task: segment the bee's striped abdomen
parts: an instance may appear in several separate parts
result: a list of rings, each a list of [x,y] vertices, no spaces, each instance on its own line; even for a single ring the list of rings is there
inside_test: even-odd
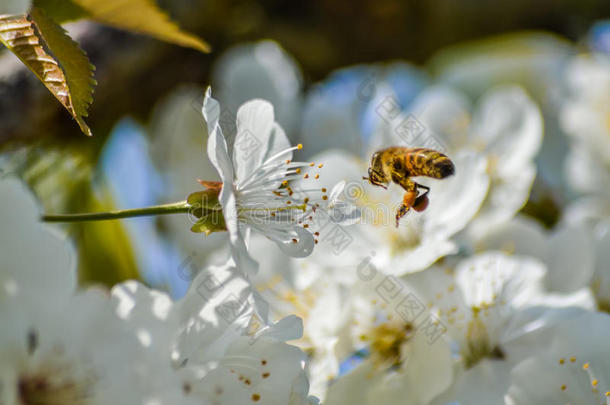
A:
[[[404,159],[405,167],[409,174],[409,176],[417,177],[418,176],[424,176],[441,179],[454,174],[455,168],[451,160],[445,155],[432,149],[422,148],[415,148],[410,150],[405,154]]]

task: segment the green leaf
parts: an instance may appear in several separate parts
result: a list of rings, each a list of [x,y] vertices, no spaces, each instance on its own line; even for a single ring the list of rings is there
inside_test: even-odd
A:
[[[138,268],[131,242],[123,223],[119,221],[97,221],[84,223],[74,223],[69,225],[70,233],[74,238],[79,254],[79,260],[78,269],[80,282],[84,284],[101,283],[109,287],[115,284],[126,280],[139,278]],[[88,184],[82,184],[80,189],[73,190],[74,195],[78,192],[83,198],[74,202],[72,210],[83,212],[95,212],[109,210],[115,208],[108,188],[101,188],[99,198],[93,195]]]
[[[87,11],[70,0],[34,0],[34,6],[44,9],[48,16],[55,21],[59,23],[76,20],[82,18],[86,18],[88,14]]]
[[[216,210],[214,211],[209,211],[205,212],[201,218],[191,227],[191,231],[197,233],[204,233],[208,235],[214,232],[226,231],[227,230],[225,221],[221,210]]]
[[[199,50],[203,52],[209,52],[210,48],[208,44],[196,36],[182,31],[177,24],[172,21],[166,13],[157,6],[154,0],[70,0],[75,4],[87,12],[88,17],[101,23],[127,30],[148,35],[164,41]]]
[[[92,100],[93,84],[93,67],[84,53],[59,25],[52,20],[39,8],[33,7],[28,15],[0,16],[0,42],[10,50],[35,74],[76,120],[83,133],[91,136],[91,131],[83,119],[87,116],[87,109]]]

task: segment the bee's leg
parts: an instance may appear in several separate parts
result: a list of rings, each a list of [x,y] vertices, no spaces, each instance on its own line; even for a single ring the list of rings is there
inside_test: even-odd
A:
[[[427,196],[430,190],[430,188],[426,186],[424,186],[418,183],[414,183],[416,184],[416,188],[419,190],[420,188],[425,190],[425,192],[417,196],[414,202],[412,207],[415,211],[420,212],[424,211],[428,206],[429,202],[429,200]]]
[[[403,197],[403,200],[396,212],[396,227],[398,227],[400,219],[406,215],[413,205],[415,201],[417,196],[417,190],[413,190],[405,193]]]
[[[421,189],[419,188],[426,190],[425,193],[427,194],[430,190],[430,188],[421,184],[417,183],[415,183],[416,187],[416,188]]]
[[[370,184],[381,187],[385,189],[387,189],[387,186],[374,180],[369,177],[362,177],[363,180],[368,180]]]
[[[403,188],[405,192],[402,203],[397,210],[396,215],[396,227],[398,227],[400,219],[406,215],[413,205],[416,199],[417,195],[417,188],[416,183],[411,180],[407,177],[400,177],[396,176],[392,179]]]

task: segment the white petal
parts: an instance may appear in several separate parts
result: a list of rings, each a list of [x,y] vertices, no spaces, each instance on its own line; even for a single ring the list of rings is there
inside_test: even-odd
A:
[[[430,343],[424,332],[417,332],[412,342],[413,347],[410,350],[410,356],[405,363],[401,374],[404,373],[403,380],[403,389],[408,387],[408,391],[403,394],[412,398],[413,403],[428,403],[448,388],[453,380],[453,362],[449,346],[446,340],[442,338]],[[400,396],[395,399],[399,400]]]
[[[610,363],[606,354],[607,337],[610,333],[610,318],[607,314],[597,313],[587,313],[577,318],[563,322],[559,327],[548,350],[526,360],[515,367],[511,374],[512,382],[507,394],[506,403],[510,405],[570,403],[576,404],[601,403],[606,399],[604,395],[610,384]],[[593,390],[592,381],[587,371],[582,367],[587,363],[587,367],[597,377],[597,389]]]
[[[553,233],[550,239],[550,249],[548,259],[548,263],[549,271],[547,277],[547,285],[552,291],[563,292],[572,292],[589,285],[594,271],[594,262],[595,258],[593,238],[588,230],[583,226],[572,226],[568,227],[562,227]]]
[[[292,230],[294,234],[290,236],[287,240],[275,240],[276,243],[283,252],[289,256],[294,257],[305,257],[310,255],[314,248],[314,237],[310,232],[299,226],[294,226]],[[292,239],[296,239],[295,243]]]
[[[345,188],[346,182],[345,180],[342,180],[336,184],[332,189],[330,193],[329,199],[331,203],[331,204],[337,200]]]
[[[508,222],[494,226],[475,242],[475,248],[477,251],[492,250],[499,250],[508,253],[513,253],[518,255],[535,257],[546,262],[548,255],[547,236],[541,224],[536,221],[523,216],[518,216]]]
[[[22,182],[15,178],[5,177],[0,182],[0,255],[2,259],[2,271],[0,271],[0,296],[27,293],[33,294],[37,291],[43,291],[49,294],[66,297],[73,293],[76,285],[76,254],[70,243],[59,230],[41,222],[39,218],[40,210],[32,194]]]
[[[295,315],[291,315],[283,318],[274,324],[264,329],[255,335],[255,338],[260,338],[262,337],[276,340],[282,342],[284,342],[301,338],[303,334],[303,323],[302,319]]]
[[[176,310],[181,326],[175,347],[176,353],[172,359],[176,365],[180,365],[187,361],[203,363],[218,358],[233,340],[244,333],[249,323],[254,308],[252,304],[252,292],[250,283],[230,260],[227,264],[220,266],[211,266],[201,271],[193,281],[185,296],[176,305]]]
[[[529,197],[530,191],[536,175],[536,167],[532,162],[522,164],[520,170],[509,173],[500,178],[492,175],[488,194],[484,202],[476,216],[471,223],[468,228],[469,235],[475,239],[479,238],[492,227],[510,220],[526,203]]]
[[[219,173],[223,183],[227,182],[233,184],[233,166],[229,156],[226,142],[220,126],[219,121],[221,110],[219,103],[211,95],[211,88],[208,88],[205,94],[202,112],[207,125],[208,137],[208,145],[207,150],[209,158],[216,168]]]
[[[584,223],[588,225],[593,226],[603,220],[610,216],[610,199],[603,196],[591,196],[587,197],[583,197],[573,202],[564,209],[561,221],[570,224],[579,224]]]
[[[228,153],[227,145],[218,121],[220,114],[220,106],[218,102],[211,97],[211,89],[207,88],[203,105],[203,115],[208,127],[208,156],[218,171],[223,182],[223,186],[219,196],[219,200],[222,206],[225,222],[230,236],[231,244],[231,249],[233,257],[240,270],[247,274],[255,274],[258,268],[258,264],[249,256],[243,234],[239,227],[237,210],[233,185],[234,176],[232,163]]]
[[[465,143],[466,139],[466,134],[469,127],[471,118],[470,115],[471,106],[469,100],[461,93],[449,87],[443,86],[431,86],[419,95],[415,101],[411,109],[415,118],[422,123],[426,130],[426,135],[436,137],[438,143],[445,146],[450,149]]]
[[[367,397],[367,392],[369,387],[378,382],[381,378],[381,374],[375,372],[375,367],[371,361],[365,361],[347,374],[342,376],[331,384],[326,397],[324,404],[329,405],[372,404]]]
[[[541,145],[543,132],[541,113],[535,104],[520,87],[508,86],[491,91],[484,96],[473,122],[473,131],[475,138],[475,142],[480,142],[485,148],[485,152],[498,158],[498,171],[510,174],[520,170],[523,163],[529,161],[535,157]]]
[[[594,282],[599,284],[599,289],[596,293],[597,299],[604,304],[610,303],[610,266],[607,265],[610,263],[610,222],[606,222],[598,225],[596,231],[596,239],[595,244],[596,258]]]
[[[455,241],[439,239],[441,240],[431,239],[420,243],[414,248],[407,251],[396,254],[393,258],[391,252],[389,255],[379,254],[374,257],[372,261],[377,268],[382,269],[385,274],[397,276],[415,272],[421,271],[426,269],[442,257],[459,252]]]
[[[456,383],[447,394],[441,397],[448,402],[462,405],[473,404],[498,405],[504,405],[504,395],[509,385],[509,378],[512,365],[510,362],[503,360],[493,360],[483,359],[472,368],[463,372],[456,377]],[[440,400],[439,403],[445,403]]]
[[[344,202],[342,201],[338,201],[332,205],[329,209],[328,215],[331,221],[335,224],[346,226],[358,223],[362,218],[362,212],[360,208],[353,204]]]
[[[241,106],[237,113],[237,134],[234,145],[233,154],[233,159],[235,163],[237,184],[244,180],[269,158],[290,147],[290,143],[281,127],[274,122],[274,114],[273,107],[269,102],[257,99],[249,101]],[[292,155],[281,156],[280,160],[291,159]]]
[[[486,162],[483,156],[464,150],[451,157],[456,167],[456,175],[437,181],[429,182],[431,189],[429,196],[430,204],[425,212],[426,220],[424,227],[425,232],[450,236],[463,229],[478,211],[487,193],[489,185],[489,178],[486,172]]]
[[[571,147],[567,156],[565,164],[565,175],[570,186],[576,191],[582,193],[601,194],[610,195],[610,171],[605,168],[604,163],[597,155],[596,150],[583,142],[572,142]]]
[[[522,257],[510,256],[496,252],[487,252],[464,260],[459,263],[456,269],[456,281],[462,291],[467,292],[467,305],[472,306],[480,306],[486,303],[492,303],[502,298],[515,307],[519,307],[529,304],[533,298],[537,298],[542,294],[543,288],[542,281],[546,273],[544,265],[538,260]],[[501,292],[501,298],[496,297]]]
[[[258,339],[242,338],[233,343],[229,348],[226,354],[226,365],[250,380],[251,384],[247,386],[239,381],[236,375],[232,380],[224,379],[231,384],[226,386],[226,391],[230,391],[232,386],[241,385],[245,386],[250,395],[246,396],[246,401],[232,402],[227,401],[226,404],[242,404],[253,403],[252,394],[258,394],[260,398],[257,403],[272,405],[280,405],[287,404],[294,392],[299,393],[307,392],[307,387],[302,387],[304,372],[302,366],[305,356],[303,352],[296,347],[270,339],[262,338]]]
[[[217,58],[213,66],[212,81],[219,101],[232,112],[236,111],[238,107],[247,101],[256,98],[268,100],[275,108],[277,121],[290,133],[296,133],[301,111],[301,105],[302,75],[298,65],[294,58],[275,42],[267,40],[250,43],[242,43],[232,47]],[[235,118],[231,115],[229,119]]]

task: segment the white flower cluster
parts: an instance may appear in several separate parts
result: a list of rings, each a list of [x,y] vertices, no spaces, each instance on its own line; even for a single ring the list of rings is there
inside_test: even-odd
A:
[[[0,277],[0,402],[4,405],[37,404],[140,404],[144,405],[179,404],[287,404],[302,405],[317,402],[308,396],[308,383],[303,367],[305,357],[303,351],[284,342],[301,337],[302,321],[293,315],[270,324],[255,312],[255,290],[233,263],[210,267],[198,275],[183,298],[175,302],[164,292],[149,289],[138,282],[130,281],[114,286],[109,293],[98,288],[77,289],[73,250],[64,239],[38,222],[34,199],[19,181],[5,178],[1,183],[3,237],[1,249],[3,267]]]
[[[109,290],[77,288],[74,254],[66,241],[36,221],[34,201],[18,180],[5,179],[0,182],[2,230],[0,288],[0,404],[236,404],[380,404],[445,405],[610,404],[610,314],[610,63],[607,55],[573,56],[548,38],[516,39],[508,55],[490,54],[485,65],[475,57],[444,66],[435,82],[410,65],[359,66],[339,71],[302,95],[300,73],[290,57],[272,41],[240,46],[221,60],[219,97],[227,109],[207,89],[203,101],[209,162],[202,183],[217,190],[226,238],[210,242],[207,262],[192,279],[187,293],[178,300],[131,280]],[[426,147],[445,153],[455,165],[455,175],[442,179],[418,178],[417,182],[430,188],[429,205],[424,212],[409,212],[396,228],[394,216],[404,190],[393,184],[386,190],[364,181],[373,152],[389,146]],[[536,181],[556,182],[558,178],[569,192],[558,222],[551,231],[521,212]],[[554,149],[556,138],[566,135],[571,147],[559,174],[544,147]],[[188,172],[187,154],[198,148],[188,144],[183,153],[170,153],[165,167],[180,174]],[[264,95],[279,103],[277,120],[272,104],[261,99],[243,101],[240,94]],[[280,124],[298,133],[304,145],[292,146]],[[561,62],[563,67],[555,79],[544,69]],[[560,82],[568,84],[559,97],[549,90]],[[311,145],[309,160],[298,158]],[[178,240],[190,252],[193,241]],[[526,45],[550,51],[529,52]]]

